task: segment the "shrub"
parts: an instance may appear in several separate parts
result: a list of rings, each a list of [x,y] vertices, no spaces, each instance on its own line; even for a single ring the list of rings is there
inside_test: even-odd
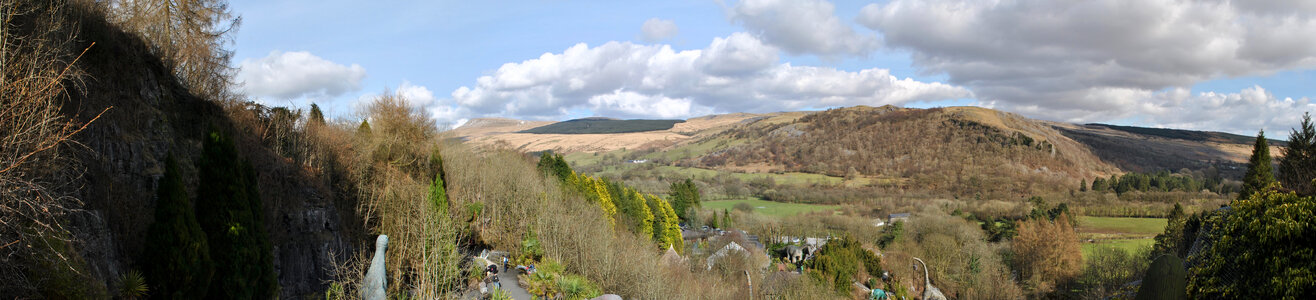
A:
[[[1276,192],[1276,184],[1245,199],[1236,201],[1228,209],[1210,216],[1202,224],[1208,246],[1188,259],[1194,266],[1189,270],[1188,293],[1190,298],[1299,298],[1304,295],[1316,294],[1316,253],[1313,249],[1316,241],[1316,197],[1300,197],[1293,193]]]
[[[1155,260],[1147,270],[1135,299],[1142,300],[1157,300],[1186,299],[1187,274],[1183,266],[1183,261],[1174,255],[1162,255]]]

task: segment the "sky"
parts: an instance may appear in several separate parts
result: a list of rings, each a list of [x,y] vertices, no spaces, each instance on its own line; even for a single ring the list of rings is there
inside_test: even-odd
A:
[[[331,117],[357,119],[359,106],[384,92],[396,92],[444,126],[455,127],[480,116],[554,121],[595,116],[622,118],[673,119],[725,113],[815,110],[858,105],[921,107],[972,105],[997,109],[1044,120],[1220,131],[1251,135],[1262,129],[1279,139],[1316,107],[1316,1],[1242,0],[892,0],[888,1],[762,0],[576,1],[454,1],[234,0],[231,11],[243,18],[232,44],[239,91],[264,104],[304,108],[315,102]]]

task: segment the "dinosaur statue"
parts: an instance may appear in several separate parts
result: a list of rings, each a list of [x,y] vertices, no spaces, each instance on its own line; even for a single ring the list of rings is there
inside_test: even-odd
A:
[[[362,298],[368,300],[382,300],[386,299],[386,275],[385,252],[387,247],[388,239],[387,235],[380,235],[377,239],[375,252],[365,278],[362,290]]]
[[[925,290],[922,299],[927,300],[945,300],[947,299],[941,291],[937,288],[932,285],[928,270],[926,263],[917,257],[912,258],[923,265],[923,269],[925,273]]]

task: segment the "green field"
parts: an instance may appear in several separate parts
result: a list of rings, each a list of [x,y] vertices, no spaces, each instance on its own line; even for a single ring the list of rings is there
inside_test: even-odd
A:
[[[1162,233],[1167,224],[1167,219],[1161,218],[1135,218],[1113,217],[1099,217],[1081,216],[1079,219],[1078,230],[1082,233],[1115,234],[1130,236],[1152,236]]]
[[[1081,249],[1084,257],[1091,257],[1092,252],[1099,247],[1112,247],[1123,250],[1130,254],[1134,254],[1140,251],[1151,248],[1155,243],[1154,239],[1141,238],[1139,239],[1122,239],[1100,240],[1094,243],[1083,242],[1081,245]]]
[[[823,205],[775,202],[758,199],[742,199],[740,200],[728,200],[706,201],[702,203],[702,208],[716,210],[733,209],[736,204],[743,203],[747,203],[754,207],[754,211],[758,213],[770,216],[788,216],[803,213],[821,211],[834,210],[840,207],[836,205]]]
[[[1094,217],[1088,216],[1080,216],[1077,229],[1082,242],[1081,246],[1084,258],[1090,257],[1093,251],[1099,247],[1112,247],[1123,250],[1130,254],[1134,254],[1141,250],[1151,248],[1155,242],[1152,237],[1163,232],[1167,224],[1167,219],[1161,218]],[[1096,241],[1093,243],[1085,242],[1090,239]]]

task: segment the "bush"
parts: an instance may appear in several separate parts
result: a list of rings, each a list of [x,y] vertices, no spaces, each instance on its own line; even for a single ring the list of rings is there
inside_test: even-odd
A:
[[[1077,280],[1087,294],[1098,298],[1108,296],[1114,291],[1125,285],[1140,279],[1147,268],[1149,261],[1146,250],[1132,254],[1122,249],[1106,246],[1095,248],[1085,260],[1085,265]]]
[[[852,282],[864,280],[860,276],[879,273],[881,269],[881,259],[874,253],[862,247],[859,242],[848,236],[838,239],[832,240],[819,249],[816,257],[808,264],[811,269],[810,275],[820,280],[831,284],[834,291],[839,294],[848,294],[852,289]]]
[[[1207,217],[1202,226],[1207,246],[1200,252],[1190,256],[1189,261],[1193,266],[1189,271],[1188,293],[1190,298],[1295,298],[1316,293],[1316,245],[1316,197],[1300,197],[1293,193],[1281,193],[1276,190],[1277,184],[1256,193],[1250,197],[1236,201],[1228,209]]]
[[[1148,269],[1135,299],[1140,300],[1161,300],[1186,299],[1187,274],[1183,266],[1183,261],[1174,255],[1162,255],[1155,260]]]

